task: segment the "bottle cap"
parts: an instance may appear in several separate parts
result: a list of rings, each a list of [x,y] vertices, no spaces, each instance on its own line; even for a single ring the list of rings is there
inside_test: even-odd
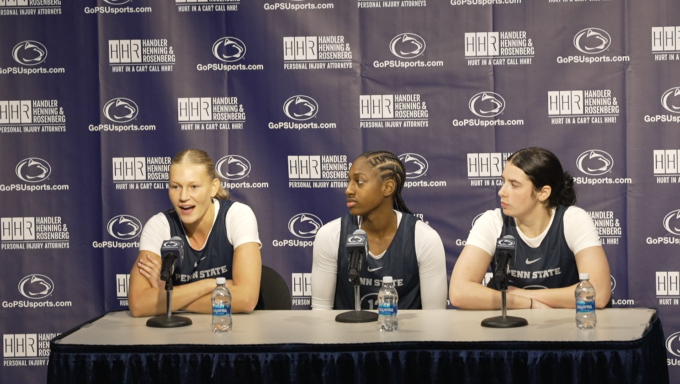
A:
[[[223,277],[220,277],[216,278],[216,284],[219,285],[224,285],[226,281],[227,280]]]
[[[580,273],[579,276],[579,280],[589,280],[589,273]]]
[[[391,283],[393,282],[393,278],[390,276],[384,276],[382,282],[383,280],[383,284],[387,283]]]

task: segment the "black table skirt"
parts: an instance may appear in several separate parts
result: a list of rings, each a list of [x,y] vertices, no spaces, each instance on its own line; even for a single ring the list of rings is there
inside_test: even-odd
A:
[[[265,383],[430,383],[435,382],[458,383],[619,383],[661,384],[669,382],[663,331],[660,319],[656,316],[641,339],[627,342],[409,342],[353,344],[289,344],[236,346],[232,345],[138,345],[116,346],[67,345],[53,343],[77,330],[77,328],[52,340],[47,383],[207,383],[211,382],[240,383],[260,382]]]

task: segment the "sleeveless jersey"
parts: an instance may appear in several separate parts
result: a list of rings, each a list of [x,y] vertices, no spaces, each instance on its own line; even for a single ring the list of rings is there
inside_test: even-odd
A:
[[[361,279],[360,291],[361,309],[378,309],[377,296],[384,276],[392,276],[399,296],[398,309],[422,309],[420,293],[419,271],[415,248],[415,227],[417,220],[415,216],[402,212],[402,217],[396,233],[391,243],[383,256],[379,259],[368,256],[363,260],[361,270],[359,275]],[[336,287],[334,302],[334,309],[355,309],[354,288],[348,276],[349,255],[345,246],[348,235],[359,229],[357,217],[346,213],[341,220],[341,229],[338,253],[338,265]]]
[[[232,280],[232,263],[234,250],[228,239],[226,229],[226,215],[233,202],[229,200],[220,200],[218,214],[204,248],[200,251],[192,249],[186,241],[184,245],[185,256],[182,264],[175,267],[172,279],[174,285],[180,285],[199,280],[210,278],[224,277]],[[171,236],[178,236],[186,240],[186,236],[180,219],[176,211],[173,209],[163,212],[170,225]]]
[[[510,274],[508,278],[508,285],[528,289],[557,288],[570,286],[578,282],[578,270],[573,252],[569,248],[564,233],[563,217],[567,207],[563,206],[558,206],[548,232],[538,248],[532,248],[526,244],[519,235],[514,218],[507,216],[502,213],[503,225],[501,236],[511,235],[517,240],[517,248],[515,257],[510,267]],[[489,282],[488,287],[498,290],[498,286],[494,278]],[[495,271],[495,259],[491,264],[491,268]]]

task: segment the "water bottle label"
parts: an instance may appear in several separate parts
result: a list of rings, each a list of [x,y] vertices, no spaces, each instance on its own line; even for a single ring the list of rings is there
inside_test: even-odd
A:
[[[231,316],[231,305],[218,304],[214,305],[212,310],[213,316]]]
[[[388,303],[380,303],[379,306],[379,315],[386,316],[397,315],[398,308]]]
[[[595,310],[595,302],[591,302],[581,301],[580,300],[576,302],[576,309],[577,313],[585,313],[594,312]]]

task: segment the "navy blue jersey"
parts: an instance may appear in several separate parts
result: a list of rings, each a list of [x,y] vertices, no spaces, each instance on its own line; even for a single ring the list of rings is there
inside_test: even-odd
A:
[[[200,251],[192,249],[186,240],[184,246],[185,255],[183,263],[175,268],[172,279],[174,285],[180,285],[199,280],[210,278],[224,277],[232,280],[232,266],[234,249],[227,236],[226,225],[226,215],[233,202],[220,200],[218,214],[204,248]],[[163,212],[170,225],[171,236],[178,236],[185,240],[186,238],[180,219],[175,209]]]
[[[569,248],[564,233],[563,217],[567,207],[563,206],[558,206],[548,232],[538,248],[532,248],[526,244],[519,235],[514,218],[507,216],[502,213],[503,225],[501,236],[512,235],[517,241],[517,248],[516,255],[511,265],[508,280],[508,284],[515,287],[532,289],[547,288],[558,288],[570,286],[578,282],[578,271],[574,254]],[[499,289],[494,278],[487,284],[490,288]],[[495,271],[495,264],[492,260],[491,268]]]
[[[384,276],[392,276],[399,296],[398,308],[403,309],[422,309],[420,293],[419,271],[415,248],[415,226],[418,219],[414,216],[403,212],[402,217],[396,233],[391,243],[385,253],[379,260],[367,255],[362,265],[360,273],[361,284],[360,289],[361,309],[377,309],[377,296]],[[337,278],[334,302],[334,309],[355,309],[354,288],[348,277],[348,269],[349,255],[345,247],[347,237],[359,228],[357,217],[346,213],[341,220],[341,229],[338,253],[338,263]]]

